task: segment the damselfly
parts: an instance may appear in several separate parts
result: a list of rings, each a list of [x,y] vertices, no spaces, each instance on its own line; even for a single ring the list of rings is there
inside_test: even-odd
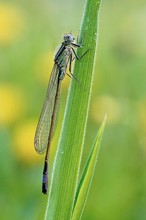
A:
[[[77,80],[75,76],[73,75],[71,71],[72,67],[72,61],[75,59],[79,60],[86,54],[88,50],[80,57],[79,58],[74,49],[75,48],[80,47],[82,46],[76,43],[75,44],[75,39],[73,35],[69,33],[65,35],[64,36],[64,40],[60,48],[56,54],[54,60],[54,64],[52,72],[50,78],[48,86],[47,93],[45,100],[40,117],[38,123],[35,135],[34,142],[35,150],[40,154],[44,153],[46,150],[43,173],[42,186],[42,192],[47,195],[48,185],[48,161],[50,146],[53,134],[57,108],[58,98],[60,91],[61,82],[64,78],[66,74],[72,78],[72,77],[76,79]],[[69,67],[69,73],[66,72],[68,65]]]

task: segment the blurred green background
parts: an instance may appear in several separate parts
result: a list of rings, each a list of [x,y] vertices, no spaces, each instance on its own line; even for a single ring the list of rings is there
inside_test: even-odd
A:
[[[82,164],[84,164],[97,131],[106,112],[108,119],[93,182],[82,220],[146,220],[146,4],[145,0],[125,0],[121,1],[113,0],[103,0],[100,12],[98,47],[89,117],[85,142],[85,149]],[[55,51],[62,41],[63,33],[72,32],[76,37],[78,34],[85,1],[71,0],[33,0],[9,1],[5,0],[0,2],[0,210],[0,219],[5,220],[12,219],[35,220],[43,219],[47,197],[41,194],[41,181],[44,155],[40,156],[35,151],[33,145],[34,133],[45,96],[47,86],[53,63],[53,58]],[[60,112],[56,131],[52,145],[50,163],[50,171],[52,165],[57,142],[59,135],[70,80],[67,76],[62,84],[62,88],[60,100]]]

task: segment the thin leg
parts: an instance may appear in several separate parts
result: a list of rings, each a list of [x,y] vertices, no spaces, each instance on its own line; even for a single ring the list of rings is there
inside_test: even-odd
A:
[[[73,47],[72,46],[72,50],[74,54],[76,59],[78,60],[82,59],[82,57],[90,50],[88,49],[81,55],[81,57],[78,57],[78,56],[75,51]]]
[[[75,75],[71,73],[69,75],[66,71],[66,73],[70,78],[74,78],[81,87],[81,85],[79,81],[75,76]]]
[[[83,46],[77,43],[72,43],[71,42],[72,46],[77,47],[81,47]]]
[[[70,56],[69,69],[70,74],[66,73],[71,79],[72,77],[77,81],[79,85],[81,85],[79,81],[75,76],[76,75],[72,74],[72,61],[74,58],[72,60],[72,53]]]
[[[69,73],[70,73],[69,75],[66,71],[66,73],[71,79],[72,77],[80,84],[78,80],[74,75],[73,73],[72,75],[72,62],[73,58],[72,60],[72,54],[70,55],[69,66]]]
[[[72,78],[71,75],[66,72],[67,75],[71,78]]]

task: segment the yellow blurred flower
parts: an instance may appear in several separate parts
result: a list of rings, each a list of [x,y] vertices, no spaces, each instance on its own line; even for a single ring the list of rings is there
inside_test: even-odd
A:
[[[20,90],[12,85],[8,84],[0,84],[0,98],[1,102],[0,113],[0,123],[8,124],[13,122],[21,116],[24,111],[24,98],[22,95]]]
[[[15,6],[10,5],[6,4],[1,4],[0,7],[0,43],[3,44],[8,44],[12,42],[19,37],[22,32],[24,28],[25,22],[24,23],[24,18],[22,15],[22,11]]]
[[[93,120],[94,120],[100,123],[102,122],[105,115],[106,113],[108,118],[107,122],[110,124],[112,124],[118,122],[120,118],[121,114],[121,106],[117,99],[114,98],[109,96],[101,96],[97,98],[96,98],[93,103],[91,107],[91,113]]]
[[[14,133],[13,139],[13,143],[14,147],[16,150],[16,156],[25,163],[29,164],[33,164],[41,159],[43,159],[35,152],[34,145],[34,137],[36,126],[37,125],[36,121],[27,121],[17,127]]]

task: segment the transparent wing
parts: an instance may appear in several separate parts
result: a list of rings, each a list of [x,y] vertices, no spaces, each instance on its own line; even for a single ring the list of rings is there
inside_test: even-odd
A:
[[[48,144],[48,140],[51,124],[52,115],[54,110],[55,98],[57,92],[58,86],[58,80],[59,70],[57,66],[58,65],[54,65],[50,78],[48,86],[47,93],[43,106],[42,110],[38,123],[35,135],[34,142],[35,149],[39,154],[44,153],[46,149]]]

